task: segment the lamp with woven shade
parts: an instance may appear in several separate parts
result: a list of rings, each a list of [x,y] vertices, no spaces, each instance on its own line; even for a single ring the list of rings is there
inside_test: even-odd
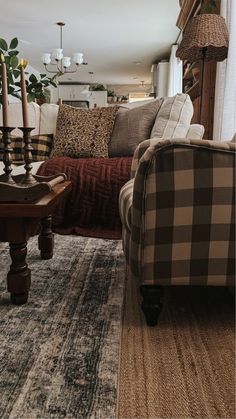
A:
[[[214,14],[201,14],[192,18],[188,24],[184,33],[183,38],[176,52],[176,56],[182,60],[186,60],[190,62],[196,62],[202,60],[201,89],[200,112],[200,117],[201,119],[202,103],[202,94],[204,74],[204,61],[209,61],[213,60],[218,61],[222,61],[227,57],[229,38],[228,31],[225,20],[222,16]]]

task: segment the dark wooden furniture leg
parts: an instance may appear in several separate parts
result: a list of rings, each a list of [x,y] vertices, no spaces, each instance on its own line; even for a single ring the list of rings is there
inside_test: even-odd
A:
[[[140,288],[140,292],[143,298],[142,307],[146,320],[147,325],[150,326],[154,326],[157,324],[159,315],[160,315],[162,308],[161,297],[162,299],[163,293],[163,287],[154,285],[141,285]]]
[[[27,265],[26,261],[27,249],[27,242],[21,243],[10,243],[10,254],[12,261],[7,277],[8,290],[11,294],[11,299],[12,303],[18,305],[25,304],[28,299],[28,292],[30,288],[31,278],[31,272]]]
[[[51,227],[52,225],[52,216],[50,215],[41,220],[41,231],[38,239],[38,243],[39,249],[41,253],[41,259],[50,259],[53,257],[53,253],[54,239]]]

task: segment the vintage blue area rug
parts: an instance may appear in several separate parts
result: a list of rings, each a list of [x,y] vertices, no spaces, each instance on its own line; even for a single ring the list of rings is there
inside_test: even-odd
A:
[[[36,237],[30,240],[28,247],[28,262],[32,272],[32,282],[29,301],[26,305],[19,307],[10,305],[9,295],[6,291],[6,275],[10,261],[6,244],[0,243],[0,418],[84,418],[91,417],[110,418],[116,416],[117,382],[120,344],[121,318],[125,277],[124,260],[120,241],[89,238],[74,236],[56,236],[54,258],[48,261],[40,261]]]

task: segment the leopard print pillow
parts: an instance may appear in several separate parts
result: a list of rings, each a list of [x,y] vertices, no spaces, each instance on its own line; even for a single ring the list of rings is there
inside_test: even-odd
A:
[[[117,113],[119,107],[96,108],[89,110],[81,108],[77,108],[66,105],[61,105],[58,112],[56,132],[53,149],[50,157],[68,156],[69,157],[108,157],[108,142],[110,138]]]

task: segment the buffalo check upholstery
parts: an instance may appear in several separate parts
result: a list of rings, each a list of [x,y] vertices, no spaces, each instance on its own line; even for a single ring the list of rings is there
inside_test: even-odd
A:
[[[33,162],[34,161],[42,161],[47,159],[51,156],[50,155],[52,149],[53,139],[53,134],[43,134],[39,135],[35,135],[31,137],[32,155]]]
[[[132,179],[122,187],[120,195],[120,211],[123,227],[123,247],[127,262],[133,275],[139,278],[141,284],[148,285],[234,285],[234,277],[235,187],[235,160],[236,144],[232,142],[216,142],[204,140],[176,139],[167,139],[159,140],[155,139],[142,142],[135,153],[132,169]]]

